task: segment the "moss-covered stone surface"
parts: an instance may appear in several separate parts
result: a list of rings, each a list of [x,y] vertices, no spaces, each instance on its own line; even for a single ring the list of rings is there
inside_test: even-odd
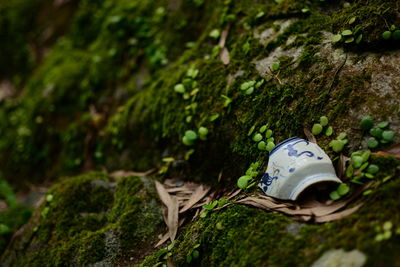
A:
[[[268,0],[263,1],[205,0],[108,0],[36,1],[12,0],[0,4],[0,64],[0,175],[17,189],[26,190],[30,184],[55,183],[49,192],[54,198],[50,201],[45,200],[1,257],[5,264],[39,266],[138,264],[151,252],[141,265],[164,264],[165,251],[153,251],[158,235],[164,231],[160,206],[151,179],[161,180],[173,177],[210,184],[214,189],[231,188],[252,162],[260,161],[262,170],[267,166],[268,152],[259,150],[251,137],[263,124],[272,130],[276,144],[292,136],[304,137],[303,128],[309,129],[323,115],[327,116],[335,131],[332,137],[318,136],[318,142],[333,159],[337,156],[328,143],[341,132],[347,132],[349,143],[342,152],[347,155],[365,147],[369,135],[359,129],[359,120],[369,114],[377,121],[389,121],[391,131],[400,132],[400,61],[396,31],[400,29],[400,6],[398,1]],[[220,266],[274,266],[309,265],[327,250],[335,248],[358,249],[366,254],[369,265],[397,264],[398,235],[382,242],[375,242],[375,226],[390,221],[398,228],[396,193],[399,186],[396,160],[382,159],[379,163],[382,173],[378,180],[390,174],[392,180],[377,187],[373,193],[358,200],[366,203],[359,212],[340,221],[321,225],[305,224],[297,225],[287,217],[240,206],[233,206],[187,224],[179,234],[170,258],[179,265],[189,264]],[[150,178],[129,177],[114,181],[106,173],[118,170],[144,171],[161,166],[162,173]],[[197,139],[192,146],[186,146],[182,140],[187,130],[197,131],[201,126],[208,129],[207,138]],[[261,82],[250,95],[240,88],[247,81]],[[200,256],[187,264],[186,258],[197,243]],[[229,64],[224,64],[220,58],[222,49],[229,51]],[[174,157],[173,164],[164,164],[162,158]],[[385,40],[381,34],[391,30],[391,39]],[[385,150],[391,144],[382,144],[375,150]],[[288,233],[291,224],[297,230],[295,235]],[[174,89],[177,84],[183,85],[184,92]],[[332,41],[337,34],[343,35],[339,41]],[[94,170],[99,172],[81,175]]]
[[[155,195],[153,183],[145,178],[133,177],[122,178],[116,182],[111,182],[106,175],[99,173],[91,173],[68,179],[59,183],[50,189],[44,201],[29,223],[22,228],[22,232],[16,242],[12,243],[12,248],[3,255],[4,265],[25,266],[53,266],[102,264],[107,265],[118,261],[127,264],[133,260],[137,261],[145,255],[146,251],[144,250],[159,232],[162,221],[161,211]]]

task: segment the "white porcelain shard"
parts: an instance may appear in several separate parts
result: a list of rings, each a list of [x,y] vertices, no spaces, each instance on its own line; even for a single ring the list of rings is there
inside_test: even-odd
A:
[[[337,177],[331,161],[328,155],[316,144],[297,137],[293,137],[284,141],[276,146],[270,153],[268,165],[267,169],[260,182],[259,186],[266,195],[280,199],[291,200],[296,200],[303,191],[312,185],[324,182],[330,182],[341,183],[341,180]]]

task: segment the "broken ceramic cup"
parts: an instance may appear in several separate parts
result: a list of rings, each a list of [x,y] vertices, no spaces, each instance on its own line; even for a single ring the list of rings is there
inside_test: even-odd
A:
[[[341,183],[341,181],[336,175],[333,165],[328,155],[316,144],[297,137],[293,137],[284,141],[276,146],[270,153],[268,165],[267,169],[260,182],[259,186],[266,195],[280,199],[291,200],[296,200],[303,191],[313,185],[319,183],[328,182]]]

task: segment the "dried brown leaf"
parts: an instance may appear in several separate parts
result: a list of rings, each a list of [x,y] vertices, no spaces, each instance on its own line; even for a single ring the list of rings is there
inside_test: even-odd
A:
[[[220,48],[224,48],[226,43],[226,41],[229,31],[229,26],[227,27],[222,31],[221,36],[219,42],[219,44],[218,44]]]
[[[166,191],[170,193],[180,192],[188,194],[192,194],[193,190],[188,188],[189,187],[187,187],[181,186],[183,187],[179,187],[167,188]]]
[[[156,248],[164,243],[168,240],[170,236],[169,232],[168,232],[164,234],[159,241],[154,247]]]
[[[228,196],[227,200],[231,200],[232,199],[239,194],[242,190],[243,189],[239,189],[235,191],[234,191],[230,194]]]
[[[191,208],[202,199],[203,199],[210,190],[210,187],[206,187],[202,185],[195,190],[186,204],[179,212],[180,213],[182,213],[190,209]]]
[[[302,216],[306,215],[307,216],[311,216],[313,215],[311,211],[308,209],[300,209],[296,210],[287,208],[283,207],[285,208],[281,208],[275,209],[278,211],[288,215],[298,215]]]
[[[201,211],[200,209],[197,209],[195,214],[192,219],[192,221],[196,220],[194,219],[198,217]]]
[[[392,146],[391,147],[384,151],[379,151],[371,154],[374,156],[393,156],[399,159],[400,159],[400,144],[396,144]]]
[[[287,205],[283,203],[281,204],[277,204],[273,202],[268,200],[255,197],[248,197],[241,200],[236,201],[236,203],[241,203],[249,205],[255,205],[258,207],[262,207],[269,210],[273,210],[281,208],[287,208]]]
[[[144,172],[139,172],[129,171],[121,170],[115,171],[110,174],[110,177],[115,178],[115,179],[124,177],[133,176],[146,176],[151,174],[157,171],[157,168],[154,168]]]
[[[171,204],[172,205],[168,206],[168,212],[167,221],[168,221],[167,225],[169,229],[169,233],[171,241],[174,241],[177,233],[178,227],[178,221],[179,217],[178,216],[179,206],[178,199],[174,197],[171,197]]]
[[[220,57],[220,58],[224,65],[228,65],[230,62],[230,55],[228,49],[225,47],[224,47],[221,52]]]
[[[314,221],[318,223],[322,223],[338,220],[342,218],[346,217],[350,215],[356,211],[363,206],[363,203],[361,203],[354,207],[337,213],[330,214],[325,216],[317,217]]]
[[[164,186],[160,183],[157,181],[155,181],[155,184],[157,192],[161,200],[165,206],[169,207],[173,205],[171,196],[169,194],[166,190]]]
[[[397,145],[394,145],[389,148],[384,152],[386,152],[390,154],[397,156],[395,157],[400,157],[400,144],[395,144]]]
[[[308,140],[309,141],[313,143],[317,144],[317,141],[315,137],[311,132],[311,131],[306,128],[303,129],[304,133]]]
[[[345,179],[346,169],[346,164],[350,159],[350,158],[341,154],[339,160],[337,171],[339,178],[343,179],[344,177]]]

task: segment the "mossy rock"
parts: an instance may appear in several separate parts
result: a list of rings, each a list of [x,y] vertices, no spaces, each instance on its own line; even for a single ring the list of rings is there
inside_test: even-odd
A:
[[[170,259],[178,266],[310,266],[327,251],[338,249],[349,251],[357,250],[362,252],[366,258],[366,266],[393,266],[400,263],[400,258],[397,252],[400,246],[400,237],[399,233],[400,217],[398,211],[400,207],[397,198],[400,182],[396,174],[393,179],[375,189],[372,194],[361,197],[356,204],[364,203],[363,207],[355,213],[340,220],[322,224],[302,223],[297,222],[282,214],[276,214],[258,209],[239,205],[230,206],[225,209],[213,212],[204,218],[200,218],[183,229],[170,252]],[[157,266],[166,262],[165,257],[168,252],[163,249],[148,257],[142,262],[141,266]],[[383,232],[383,225],[389,221],[392,226],[390,230],[390,238],[378,241],[376,236]],[[387,166],[393,166],[387,171],[393,175],[400,162],[389,158],[377,160],[381,164],[386,161]],[[349,266],[353,266],[349,260]],[[379,179],[383,179],[382,174]]]
[[[118,260],[121,264],[125,262],[138,261],[146,252],[149,240],[153,239],[161,230],[162,222],[161,210],[155,196],[154,187],[151,181],[143,177],[129,177],[121,178],[116,182],[112,182],[106,175],[99,173],[91,173],[76,177],[68,178],[50,189],[44,202],[34,215],[30,222],[22,228],[19,233],[14,239],[9,249],[4,253],[2,260],[6,265],[19,266],[23,265],[44,266],[77,265],[84,266],[92,264],[113,264]]]

